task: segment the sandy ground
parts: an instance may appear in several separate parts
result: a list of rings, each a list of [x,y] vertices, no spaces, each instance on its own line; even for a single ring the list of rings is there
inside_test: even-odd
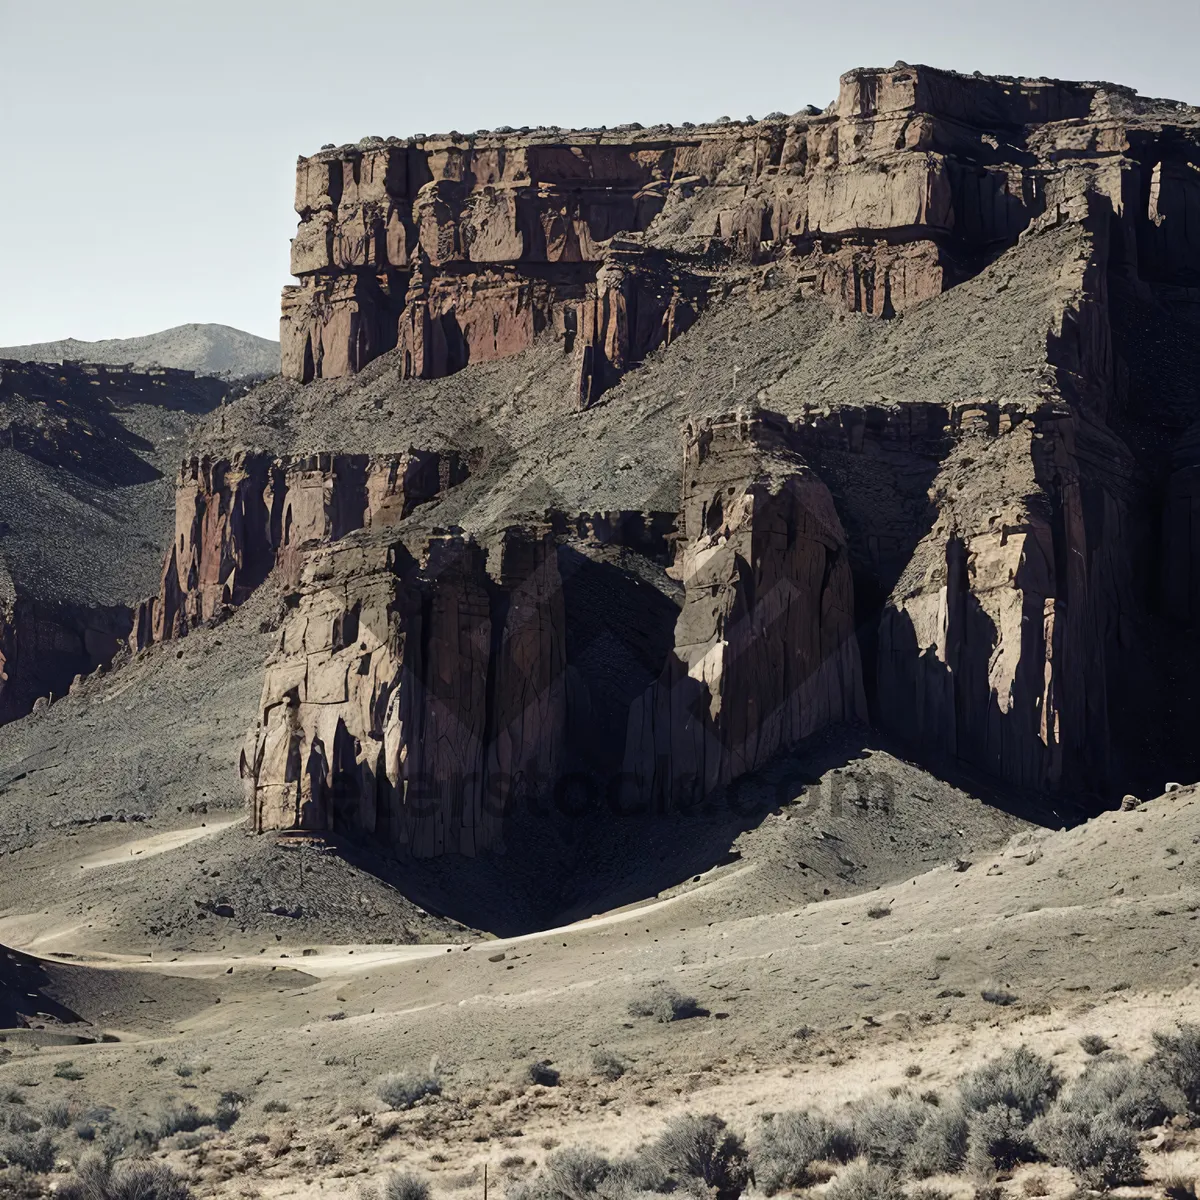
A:
[[[616,1153],[633,1147],[680,1109],[719,1112],[752,1137],[758,1113],[811,1104],[835,1106],[882,1088],[945,1089],[959,1072],[1019,1040],[1050,1054],[1066,1075],[1082,1067],[1078,1036],[1094,1031],[1129,1054],[1144,1051],[1152,1031],[1199,1015],[1200,796],[1184,788],[1131,813],[1111,813],[1062,833],[1024,827],[991,853],[947,862],[884,886],[762,913],[746,906],[772,871],[768,860],[727,866],[680,893],[528,936],[419,945],[297,944],[275,940],[222,953],[130,955],[91,945],[86,928],[39,929],[30,916],[5,915],[0,937],[18,949],[56,949],[46,960],[47,990],[92,1023],[84,1029],[121,1039],[87,1045],[51,1045],[68,1025],[7,1042],[0,1085],[28,1087],[39,1103],[61,1094],[79,1109],[101,1102],[136,1115],[171,1101],[211,1105],[226,1088],[247,1096],[246,1111],[231,1131],[189,1149],[165,1143],[162,1153],[193,1176],[200,1195],[340,1196],[398,1162],[430,1172],[438,1191],[471,1190],[485,1161],[497,1186],[528,1171],[555,1145],[586,1141]],[[374,1092],[386,1072],[425,1067],[436,1057],[444,1093],[403,1113],[390,1113]],[[629,1000],[665,983],[697,999],[704,1015],[666,1024],[629,1016]],[[615,1083],[599,1078],[590,1060],[598,1049],[613,1050],[630,1066]],[[547,1059],[562,1073],[558,1088],[529,1085],[527,1067]],[[107,849],[131,870],[150,869],[151,860],[127,852],[146,838]],[[182,832],[156,862],[196,852]],[[984,1001],[981,992],[1000,988],[1013,998],[1005,1007]],[[71,1082],[54,1073],[67,1060],[83,1077]]]

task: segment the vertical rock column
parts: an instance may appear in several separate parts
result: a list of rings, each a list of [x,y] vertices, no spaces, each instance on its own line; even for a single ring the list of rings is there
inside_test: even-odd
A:
[[[832,722],[865,718],[866,710],[853,617],[853,589],[844,533],[828,490],[794,449],[787,425],[738,415],[687,433],[683,488],[685,543],[673,569],[686,585],[684,605],[676,627],[675,649],[659,682],[631,707],[624,774],[640,800],[664,806],[690,802],[709,794]]]
[[[400,542],[334,546],[312,554],[303,572],[300,602],[285,621],[278,652],[266,671],[260,723],[247,737],[241,768],[256,830],[306,828],[364,837],[426,858],[454,852],[472,855],[498,844],[515,793],[552,787],[558,768],[564,718],[565,618],[554,541],[549,530],[518,527],[502,533],[491,578],[484,548],[462,534],[435,534],[414,555]]]
[[[884,608],[879,634],[879,720],[924,752],[957,757],[1017,786],[1039,791],[1099,787],[1106,776],[1109,748],[1107,682],[1110,660],[1121,639],[1121,615],[1136,608],[1130,594],[1128,485],[1133,469],[1128,451],[1103,426],[1051,409],[994,440],[973,439],[959,443],[932,492],[938,515]]]

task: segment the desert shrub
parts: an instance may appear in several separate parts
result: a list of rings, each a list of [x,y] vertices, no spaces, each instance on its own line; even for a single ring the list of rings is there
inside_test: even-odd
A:
[[[1037,1148],[1019,1109],[1001,1104],[995,1104],[970,1116],[968,1124],[966,1163],[974,1174],[982,1178],[988,1178],[998,1170],[1009,1170],[1021,1162],[1034,1160],[1037,1155]]]
[[[84,1077],[84,1073],[74,1066],[73,1062],[68,1060],[57,1065],[53,1073],[55,1077],[64,1079],[70,1081],[81,1081]]]
[[[627,1064],[612,1051],[602,1049],[595,1052],[592,1062],[595,1073],[610,1081],[614,1081],[622,1077],[627,1069]]]
[[[439,1095],[442,1090],[440,1078],[433,1072],[423,1072],[410,1071],[388,1075],[381,1080],[377,1087],[377,1094],[390,1108],[399,1110],[409,1109],[419,1100],[427,1096]]]
[[[23,1134],[13,1134],[0,1140],[0,1158],[10,1166],[19,1167],[32,1173],[45,1173],[52,1170],[56,1160],[55,1145],[48,1132],[43,1130],[37,1133]]]
[[[894,1099],[868,1101],[856,1107],[851,1116],[851,1129],[856,1153],[867,1157],[871,1162],[899,1169],[929,1113],[929,1106],[906,1096]]]
[[[1180,1024],[1178,1034],[1158,1032],[1153,1035],[1155,1051],[1149,1061],[1151,1065],[1160,1069],[1183,1094],[1190,1112],[1200,1112],[1200,1025]]]
[[[1008,1006],[1017,1002],[1018,996],[1005,986],[998,984],[988,984],[981,989],[980,996],[985,1001],[1000,1006]]]
[[[246,1098],[236,1091],[225,1091],[219,1097],[214,1114],[214,1124],[223,1132],[227,1132],[234,1125],[241,1115]]]
[[[263,1105],[263,1111],[267,1113],[276,1113],[282,1114],[290,1112],[290,1107],[284,1100],[274,1098],[266,1101]]]
[[[826,1200],[903,1200],[903,1194],[898,1177],[890,1168],[861,1159],[852,1163],[834,1179],[825,1192]]]
[[[62,1130],[67,1128],[71,1123],[71,1108],[66,1100],[56,1100],[48,1104],[42,1111],[43,1117],[47,1125]]]
[[[412,1171],[402,1171],[391,1174],[382,1186],[382,1200],[430,1200],[430,1184]]]
[[[961,1169],[966,1158],[968,1141],[968,1122],[966,1113],[961,1104],[953,1102],[943,1105],[927,1105],[927,1116],[904,1155],[903,1163],[905,1171],[916,1179],[923,1179],[933,1175],[956,1172]]]
[[[1049,1061],[1023,1046],[1006,1051],[997,1058],[964,1076],[959,1082],[960,1093],[968,1108],[981,1113],[997,1105],[1018,1111],[1023,1121],[1027,1123],[1044,1112],[1057,1094],[1060,1084]]]
[[[527,1073],[530,1083],[547,1087],[555,1087],[559,1085],[561,1076],[559,1071],[552,1066],[548,1060],[540,1060],[528,1066]]]
[[[699,1181],[707,1189],[716,1191],[719,1200],[730,1200],[740,1194],[748,1177],[747,1153],[741,1138],[727,1128],[726,1123],[714,1114],[702,1115],[685,1114],[675,1117],[645,1153],[648,1160],[666,1173],[684,1182]]]
[[[1079,1113],[1057,1112],[1035,1124],[1034,1131],[1039,1148],[1050,1162],[1068,1168],[1083,1186],[1092,1189],[1104,1189],[1138,1182],[1143,1176],[1146,1165],[1139,1148],[1136,1132],[1109,1113],[1086,1115]]]
[[[1110,1049],[1110,1045],[1104,1038],[1094,1034],[1081,1036],[1078,1043],[1088,1056],[1097,1056]]]
[[[1108,1113],[1124,1125],[1145,1129],[1161,1123],[1186,1106],[1186,1098],[1161,1069],[1151,1063],[1135,1064],[1124,1058],[1110,1058],[1092,1062],[1059,1100],[1058,1106],[1062,1111],[1087,1116]]]
[[[152,1124],[143,1130],[147,1136],[142,1139],[155,1142],[179,1133],[192,1133],[203,1126],[215,1123],[213,1115],[204,1113],[191,1103],[164,1105],[159,1111]]]
[[[1197,1200],[1196,1179],[1177,1173],[1173,1173],[1163,1178],[1163,1190],[1167,1200]]]
[[[507,1193],[509,1200],[594,1200],[599,1193],[609,1198],[650,1190],[661,1176],[647,1177],[645,1167],[635,1158],[615,1164],[594,1150],[578,1147],[568,1147],[554,1152],[548,1157],[542,1170],[529,1180],[510,1187]]]
[[[652,1017],[663,1024],[700,1015],[702,1011],[696,998],[683,995],[674,989],[663,986],[652,988],[631,1000],[628,1007],[630,1015],[638,1017]]]
[[[190,1200],[191,1193],[186,1183],[164,1164],[141,1161],[130,1161],[111,1166],[104,1156],[90,1151],[80,1161],[73,1178],[59,1187],[56,1193],[58,1200]]]
[[[836,1129],[823,1116],[805,1111],[791,1111],[775,1114],[761,1124],[758,1141],[753,1150],[751,1160],[756,1182],[769,1195],[781,1189],[803,1187],[812,1182],[810,1168],[814,1162],[842,1157],[842,1141]]]
[[[612,1172],[612,1165],[606,1157],[592,1150],[576,1147],[567,1147],[553,1152],[546,1161],[544,1172],[546,1184],[553,1193],[564,1200],[584,1200],[595,1193]]]
[[[2,1125],[9,1133],[16,1134],[34,1133],[42,1129],[42,1123],[30,1113],[22,1109],[14,1109],[6,1114]]]

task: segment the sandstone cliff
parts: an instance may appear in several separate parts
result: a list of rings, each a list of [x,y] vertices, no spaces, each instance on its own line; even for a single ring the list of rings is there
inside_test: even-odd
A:
[[[241,766],[257,829],[300,828],[362,834],[425,857],[451,851],[472,854],[498,843],[513,791],[535,791],[555,782],[563,738],[565,625],[554,541],[549,530],[509,528],[492,551],[494,577],[487,572],[489,556],[474,540],[455,534],[433,534],[410,550],[402,543],[368,539],[321,553],[305,569],[300,602],[284,624],[276,657],[267,667],[260,726],[248,739]]]
[[[295,204],[301,220],[292,247],[292,270],[301,283],[285,291],[281,327],[284,374],[300,380],[349,374],[397,346],[401,377],[432,378],[527,348],[546,330],[577,360],[580,401],[589,404],[627,368],[692,324],[712,284],[711,257],[730,252],[757,260],[786,254],[804,261],[808,282],[848,310],[889,317],[929,298],[975,270],[976,261],[1013,242],[1045,205],[1042,164],[1027,144],[1030,127],[1096,121],[1132,99],[1124,88],[1020,80],[967,80],[923,67],[846,74],[838,99],[825,113],[722,126],[607,132],[546,130],[386,141],[372,139],[298,160]],[[1187,179],[1159,173],[1180,226]],[[1121,148],[1110,127],[1108,151]]]
[[[410,448],[406,453],[384,456],[324,454],[280,458],[252,452],[225,458],[192,457],[182,465],[176,486],[175,536],[166,563],[158,596],[139,605],[131,641],[137,650],[165,638],[180,636],[228,607],[239,605],[261,584],[282,555],[338,538],[355,529],[394,522],[466,476],[466,468],[454,453],[444,455]]]
[[[675,646],[660,681],[631,707],[624,772],[639,799],[663,809],[690,806],[831,723],[867,719],[854,621],[852,580],[845,537],[830,492],[797,452],[787,426],[737,415],[688,431],[682,507],[684,535],[673,570],[685,586],[683,608],[675,627]]]
[[[978,770],[1056,811],[1141,786],[1155,729],[1186,729],[1198,714],[1171,694],[1197,610],[1193,432],[1199,419],[1200,113],[1113,85],[975,77],[901,66],[849,72],[826,112],[704,127],[454,135],[327,149],[298,163],[295,287],[284,293],[284,374],[206,422],[179,480],[176,532],[158,598],[139,618],[139,643],[172,637],[240,602],[282,561],[289,607],[241,768],[258,825],[343,831],[423,855],[501,847],[521,806],[677,807],[713,794],[830,723],[871,721],[924,760]],[[1186,736],[1173,742],[1181,772],[1200,767]]]

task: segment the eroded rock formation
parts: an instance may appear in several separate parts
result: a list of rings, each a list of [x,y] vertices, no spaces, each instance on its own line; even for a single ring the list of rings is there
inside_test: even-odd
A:
[[[107,667],[126,639],[135,603],[149,590],[159,569],[169,485],[160,468],[165,447],[232,393],[230,382],[196,377],[189,371],[162,369],[143,371],[93,364],[0,361],[0,723],[26,715],[38,699],[64,696],[76,676]]]
[[[241,766],[257,829],[300,828],[369,835],[394,848],[429,857],[451,851],[470,855],[496,844],[516,792],[527,794],[554,784],[562,751],[564,714],[565,621],[554,539],[549,529],[506,528],[490,552],[462,534],[437,533],[422,540],[413,555],[401,541],[371,540],[333,547],[312,558],[304,573],[300,602],[283,627],[279,652],[267,669],[260,726],[248,740]]]
[[[253,453],[212,450],[185,463],[162,592],[139,616],[139,645],[179,633],[247,596],[287,552],[289,607],[241,767],[257,828],[333,830],[425,856],[502,847],[515,810],[569,794],[623,813],[684,807],[720,790],[832,723],[873,721],[930,763],[953,761],[1052,802],[1126,790],[1131,761],[1166,707],[1162,648],[1200,612],[1196,431],[1200,415],[1200,113],[1112,85],[975,77],[903,66],[850,72],[826,111],[701,127],[504,133],[366,142],[299,161],[296,241],[281,327],[286,380],[237,415]]]
[[[410,448],[406,453],[384,456],[329,454],[280,458],[256,452],[239,455],[232,460],[193,456],[181,468],[176,487],[175,535],[164,570],[159,595],[139,605],[131,639],[136,649],[185,633],[226,607],[242,604],[284,555],[340,538],[355,529],[393,523],[467,476],[466,467],[455,452],[439,453]]]
[[[624,771],[642,800],[664,808],[685,806],[705,797],[831,723],[866,719],[866,708],[854,622],[853,589],[845,536],[828,488],[804,462],[786,425],[738,415],[688,431],[682,508],[685,538],[673,569],[686,588],[683,608],[675,630],[675,648],[661,680],[631,707]]]
[[[711,127],[589,132],[550,130],[385,141],[372,139],[298,160],[292,270],[301,282],[284,293],[281,333],[284,373],[299,380],[351,374],[382,353],[401,348],[400,375],[430,378],[528,348],[542,332],[554,333],[579,361],[581,403],[590,403],[629,366],[688,328],[705,302],[712,274],[695,265],[695,250],[732,252],[756,260],[786,254],[806,262],[808,282],[850,311],[889,317],[929,298],[976,269],[978,260],[1013,242],[1045,205],[1042,166],[1027,144],[1029,127],[1093,120],[1132,94],[1107,86],[1020,80],[971,80],[921,66],[848,72],[837,101],[822,113]],[[1188,179],[1159,170],[1157,194],[1182,228]]]
[[[1129,451],[1102,426],[1065,410],[1039,412],[1000,436],[986,432],[961,440],[943,467],[936,488],[937,519],[916,549],[885,607],[879,633],[878,706],[881,719],[915,745],[982,767],[1012,784],[1039,792],[1100,789],[1107,778],[1111,739],[1107,695],[1112,656],[1119,653],[1121,616],[1134,610],[1129,495],[1135,468]]]

